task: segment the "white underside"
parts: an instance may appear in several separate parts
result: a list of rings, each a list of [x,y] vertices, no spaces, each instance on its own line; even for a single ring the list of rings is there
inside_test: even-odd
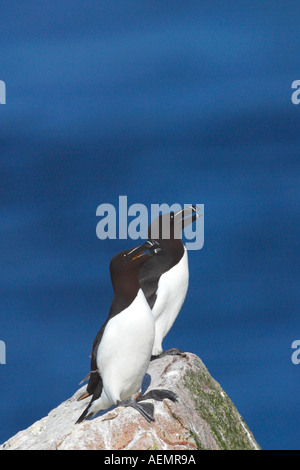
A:
[[[100,410],[106,409],[120,401],[126,400],[140,390],[142,382],[148,368],[154,343],[154,320],[153,315],[142,291],[143,290],[139,290],[137,297],[129,307],[109,321],[106,327],[98,349],[97,358],[97,363],[99,371],[103,381],[103,390],[100,398],[94,401],[90,409],[90,413],[95,413]]]
[[[181,309],[187,294],[189,280],[188,257],[186,248],[184,246],[184,254],[179,263],[161,276],[159,281],[156,301],[152,310],[155,320],[155,339],[152,354],[154,355],[158,355],[163,351],[162,346],[162,342],[174,323]]]

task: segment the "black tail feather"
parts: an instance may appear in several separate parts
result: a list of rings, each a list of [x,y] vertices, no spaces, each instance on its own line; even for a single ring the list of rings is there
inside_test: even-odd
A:
[[[86,409],[84,411],[76,422],[75,424],[78,424],[82,422],[86,419],[92,415],[92,413],[89,414],[89,410],[91,405],[91,402]]]
[[[92,399],[87,407],[79,418],[76,422],[75,424],[78,424],[85,420],[93,415],[93,413],[89,413],[90,408],[92,404],[95,400],[99,399],[101,395],[103,386],[101,377],[98,375],[96,382],[95,381],[96,387]],[[91,393],[89,391],[89,386],[87,389],[87,393]],[[96,374],[92,374],[91,377],[96,376]]]

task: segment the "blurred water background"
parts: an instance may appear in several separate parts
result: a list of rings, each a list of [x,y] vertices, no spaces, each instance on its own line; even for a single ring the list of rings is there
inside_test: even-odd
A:
[[[0,366],[0,443],[33,423],[75,392],[82,377],[88,372],[92,341],[108,312],[112,296],[108,270],[109,261],[117,251],[132,246],[132,240],[99,240],[96,236],[96,206],[105,202],[117,205],[119,195],[128,195],[128,205],[138,202],[149,206],[153,203],[205,203],[205,245],[201,251],[189,251],[190,285],[185,305],[163,346],[176,347],[199,354],[211,373],[229,395],[264,449],[299,449],[299,423],[300,419],[299,380],[300,367],[291,363],[291,343],[299,337],[299,193],[300,108],[291,103],[291,83],[300,77],[299,24],[300,2],[292,1],[174,1],[29,1],[0,2],[0,79],[6,82],[7,104],[0,107],[0,339],[6,342],[8,364]]]

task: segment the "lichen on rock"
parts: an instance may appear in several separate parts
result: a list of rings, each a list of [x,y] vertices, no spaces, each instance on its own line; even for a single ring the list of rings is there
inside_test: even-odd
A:
[[[221,449],[227,450],[231,449],[240,450],[252,450],[258,447],[252,434],[230,399],[225,393],[220,386],[211,376],[203,364],[196,360],[198,367],[196,370],[188,370],[184,378],[184,384],[186,388],[190,390],[195,406],[197,413],[208,423],[217,443]],[[197,445],[201,447],[201,442]]]

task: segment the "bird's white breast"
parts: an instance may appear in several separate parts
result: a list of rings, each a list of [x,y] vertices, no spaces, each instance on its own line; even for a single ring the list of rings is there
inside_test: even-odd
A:
[[[126,399],[138,391],[149,364],[154,340],[154,319],[150,308],[141,289],[140,289],[137,296],[130,306],[120,313],[112,318],[107,324],[97,352],[97,363],[103,382],[106,394],[110,396],[113,401]]]
[[[157,297],[156,301],[152,310],[155,320],[155,343],[153,351],[154,356],[162,351],[161,344],[163,339],[171,328],[182,306],[186,296],[188,288],[189,278],[188,257],[186,248],[184,246],[184,254],[179,263],[166,272],[161,276],[158,284]]]

